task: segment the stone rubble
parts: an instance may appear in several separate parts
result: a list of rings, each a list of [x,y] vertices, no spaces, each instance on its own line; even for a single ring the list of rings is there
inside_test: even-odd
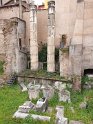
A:
[[[70,107],[71,112],[74,113],[75,113],[74,107]]]
[[[63,115],[64,117],[64,106],[57,106],[56,108],[57,112],[56,117],[60,119],[62,118]]]
[[[57,106],[56,109],[57,110],[56,117],[56,124],[68,124],[68,119],[64,117],[64,107],[62,106]]]
[[[88,89],[86,90],[93,89],[93,82],[89,81],[90,82],[86,82],[83,86],[83,89]]]
[[[38,115],[32,114],[31,117],[36,120],[46,121],[50,121],[51,117]]]
[[[79,105],[80,110],[81,109],[86,109],[88,105],[86,101],[85,101],[83,102]]]
[[[48,86],[46,87],[42,86],[43,96],[44,97],[48,99],[51,99],[54,95],[54,88],[50,87],[52,86]]]
[[[40,85],[30,85],[30,87],[28,87],[28,92],[29,98],[30,100],[34,99],[39,98]]]
[[[59,91],[59,101],[67,102],[70,103],[71,101],[70,96],[70,92],[67,90],[61,90],[63,91]]]
[[[36,107],[36,111],[45,112],[48,108],[48,102],[46,98],[42,98],[38,100],[35,107]]]
[[[56,81],[55,84],[55,89],[60,90],[58,91],[65,89],[66,89],[66,84],[59,81]]]
[[[20,118],[24,119],[30,115],[28,113],[24,113],[17,111],[16,111],[13,116],[13,118]]]
[[[63,82],[56,81],[54,85],[56,90],[57,88],[59,91],[60,86],[62,83]]]
[[[30,101],[26,101],[22,106],[19,106],[18,111],[24,113],[29,113],[30,110],[34,108],[34,104]]]
[[[24,118],[28,117],[28,116],[33,118],[33,119],[45,121],[50,121],[50,118],[52,117],[37,115],[33,114],[29,114],[29,111],[32,110],[40,112],[45,112],[46,110],[50,112],[51,110],[52,112],[52,107],[49,111],[48,106],[48,99],[50,99],[54,96],[54,92],[56,88],[58,91],[59,97],[59,101],[68,102],[70,102],[70,93],[67,89],[66,91],[66,86],[65,82],[64,84],[61,82],[55,82],[55,88],[54,88],[48,84],[49,85],[44,84],[46,85],[43,84],[42,86],[40,85],[36,85],[34,81],[34,85],[31,81],[27,86],[27,87],[23,84],[25,83],[21,83],[21,86],[23,86],[27,88],[29,97],[30,100],[33,99],[39,98],[39,93],[41,90],[43,94],[43,98],[38,99],[37,103],[36,104],[35,106],[31,101],[27,101],[22,105],[20,106],[19,107],[17,111],[13,116],[13,117],[20,118]],[[57,106],[56,109],[57,110],[56,117],[56,124],[68,124],[68,119],[64,117],[64,107],[62,106]]]
[[[23,92],[27,91],[27,88],[23,82],[19,83],[20,87],[21,85],[22,91]]]
[[[68,123],[71,124],[85,124],[80,121],[76,121],[72,120]]]

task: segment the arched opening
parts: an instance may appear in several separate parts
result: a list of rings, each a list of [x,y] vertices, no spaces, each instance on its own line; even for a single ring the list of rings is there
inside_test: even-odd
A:
[[[85,69],[84,71],[84,75],[93,75],[93,69]]]

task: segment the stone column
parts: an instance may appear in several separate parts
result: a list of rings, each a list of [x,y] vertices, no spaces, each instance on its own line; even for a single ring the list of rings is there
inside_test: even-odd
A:
[[[23,18],[22,5],[22,0],[19,0],[19,18],[22,19]],[[15,4],[16,2],[16,0],[15,0]]]
[[[55,2],[53,1],[49,1],[48,4],[48,35],[47,50],[47,71],[50,72],[55,72]]]
[[[30,59],[31,63],[31,70],[35,71],[38,70],[38,49],[37,34],[37,9],[36,4],[35,6],[33,2],[31,3],[30,4],[30,57],[31,61]]]

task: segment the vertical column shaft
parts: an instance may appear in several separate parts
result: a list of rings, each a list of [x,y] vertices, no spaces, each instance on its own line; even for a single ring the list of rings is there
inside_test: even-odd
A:
[[[37,8],[33,3],[31,4],[30,5],[30,52],[31,66],[31,70],[35,71],[38,70],[38,49],[37,36],[37,12],[36,8]]]
[[[47,50],[47,71],[50,72],[55,72],[55,2],[53,1],[49,1],[48,4],[48,35]]]
[[[19,18],[22,19],[23,18],[22,5],[22,0],[19,0]],[[15,4],[16,2],[16,0],[15,0]]]

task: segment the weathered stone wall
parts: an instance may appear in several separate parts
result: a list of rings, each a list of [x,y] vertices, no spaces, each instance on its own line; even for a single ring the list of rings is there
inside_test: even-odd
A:
[[[47,43],[48,31],[48,10],[38,10],[37,13],[37,32],[38,36],[37,34],[38,44],[41,44],[41,41],[43,43]]]
[[[55,0],[55,15],[56,29],[56,33],[55,42],[58,47],[60,44],[61,39],[63,34],[67,35],[67,44],[69,44],[71,37],[73,34],[75,24],[76,18],[77,1],[78,0],[72,0],[74,1],[70,0]]]
[[[25,68],[26,70],[27,64],[26,66],[27,61],[26,56],[26,51],[23,49],[20,50],[19,45],[19,38],[23,39],[22,40],[21,45],[22,43],[22,48],[25,47],[24,40],[25,42],[25,22],[17,18],[12,18],[14,19],[6,20],[0,20],[0,22],[4,22],[2,23],[0,23],[1,24],[3,25],[0,28],[0,30],[3,29],[1,34],[0,35],[1,38],[3,33],[3,38],[2,43],[4,47],[4,51],[3,53],[2,47],[1,45],[0,50],[2,50],[2,51],[1,55],[3,56],[4,54],[5,63],[4,67],[5,66],[4,70],[5,68],[5,73],[8,74],[10,74],[14,72],[20,72],[24,70]]]
[[[0,19],[9,19],[14,17],[18,17],[19,19],[19,7],[17,6],[9,6],[7,7],[0,7]]]
[[[79,75],[83,74],[85,68],[86,69],[92,69],[93,67],[93,51],[92,53],[93,49],[93,23],[92,25],[93,19],[93,12],[92,14],[93,8],[93,1],[86,0],[84,1],[78,2],[77,7],[76,21],[75,24],[74,31],[70,46],[70,62],[71,64],[70,68],[72,68],[72,72],[71,70],[70,72],[75,75]]]
[[[83,48],[82,50],[83,46],[82,48],[83,38],[83,27],[84,19],[83,21],[84,9],[84,0],[83,2],[79,2],[77,5],[76,18],[74,30],[70,46],[69,59],[69,61],[70,65],[69,63],[70,67],[69,65],[70,70],[70,74],[73,75],[81,76],[82,70],[82,54]]]
[[[64,77],[68,77],[69,75],[69,49],[67,48],[62,48],[64,49],[60,49],[59,51],[60,65],[60,76]]]
[[[30,20],[29,22],[30,18],[30,12],[26,11],[28,12],[24,12],[23,15],[23,20],[25,20],[26,24],[26,46],[28,50],[29,52],[30,50],[30,46],[29,48],[30,44]]]
[[[83,66],[82,64],[83,68],[82,66],[83,71],[85,69],[93,69],[93,0],[84,0],[85,4],[84,13],[84,25],[83,40]]]
[[[27,52],[25,40],[26,40],[26,25],[25,21],[18,19],[18,21],[17,34],[18,34],[17,37],[18,49],[16,51],[16,57],[17,61],[16,59],[17,63],[17,72],[19,72],[24,71],[27,67],[27,53],[25,52]],[[21,49],[20,49],[19,43],[19,39],[21,39],[21,46],[22,44]]]
[[[4,27],[4,23],[5,25],[4,20],[0,20],[0,55],[5,54],[5,48],[4,35],[4,31],[3,33]],[[6,21],[7,23],[7,20]]]
[[[76,45],[73,45],[69,47],[69,75],[74,76],[72,75],[81,76],[82,68],[82,45],[80,44]]]

